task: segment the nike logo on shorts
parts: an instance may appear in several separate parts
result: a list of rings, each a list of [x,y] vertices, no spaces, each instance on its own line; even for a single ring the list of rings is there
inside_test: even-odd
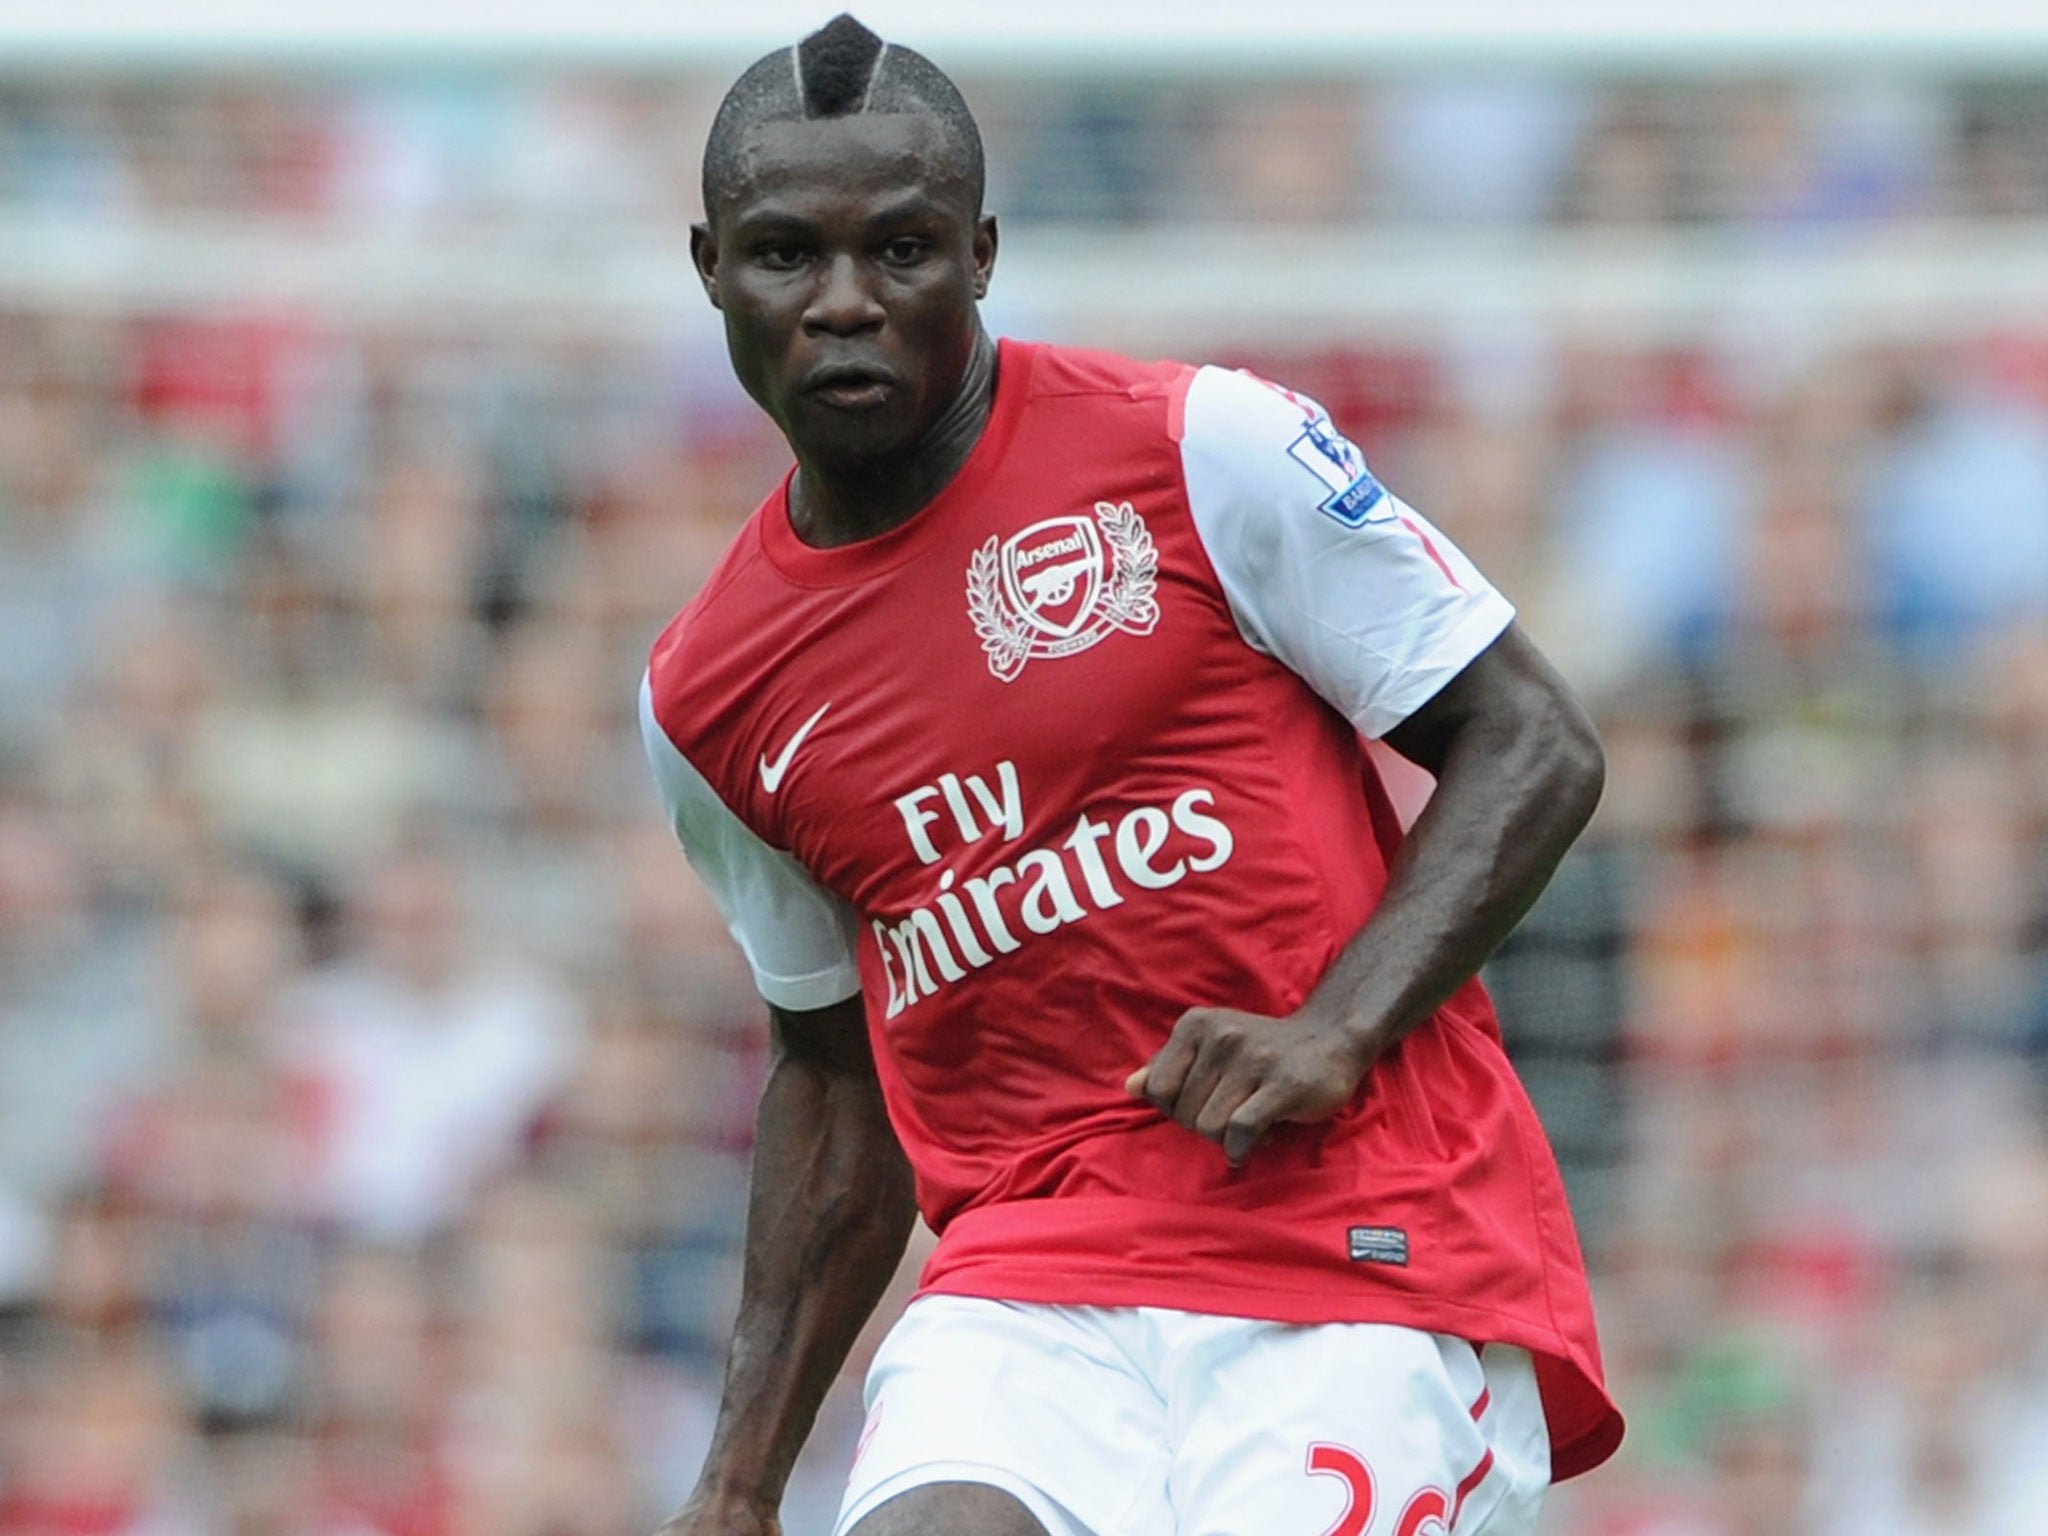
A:
[[[801,725],[772,763],[765,753],[760,758],[760,774],[764,790],[771,795],[777,792],[799,746],[830,707],[829,701]]]

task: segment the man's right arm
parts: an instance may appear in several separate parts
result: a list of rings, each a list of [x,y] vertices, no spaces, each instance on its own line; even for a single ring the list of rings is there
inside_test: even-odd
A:
[[[772,1536],[781,1529],[776,1515],[791,1468],[827,1390],[899,1264],[916,1214],[912,1175],[885,1113],[859,997],[819,1009],[793,1012],[770,1006],[774,1054],[759,1109],[747,1228],[742,1296],[727,1363],[722,1400],[709,1455],[693,1496],[663,1529],[665,1536]]]
[[[664,1529],[665,1536],[774,1536],[783,1488],[820,1403],[901,1259],[915,1216],[913,1177],[886,1115],[860,995],[857,916],[847,903],[822,887],[791,853],[764,843],[675,745],[657,715],[651,673],[640,689],[643,740],[673,826],[749,963],[758,990],[769,1003],[773,1051],[757,1121],[742,1292],[711,1449],[694,1495]]]

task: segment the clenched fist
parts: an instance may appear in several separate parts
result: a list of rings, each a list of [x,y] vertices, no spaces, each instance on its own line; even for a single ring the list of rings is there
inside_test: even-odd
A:
[[[1327,1118],[1347,1103],[1379,1052],[1356,1031],[1299,1017],[1277,1018],[1224,1008],[1198,1007],[1183,1013],[1161,1052],[1126,1080],[1126,1091],[1144,1098],[1181,1125],[1220,1145],[1235,1166],[1280,1122],[1313,1122]]]

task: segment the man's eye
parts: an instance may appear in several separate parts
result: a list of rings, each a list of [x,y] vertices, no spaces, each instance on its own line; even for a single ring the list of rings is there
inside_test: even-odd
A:
[[[775,270],[790,270],[800,265],[805,257],[802,248],[792,244],[782,243],[758,247],[755,252],[756,260],[762,265]]]
[[[888,242],[884,248],[884,257],[894,264],[910,264],[922,259],[929,249],[929,243],[916,237],[900,237]]]

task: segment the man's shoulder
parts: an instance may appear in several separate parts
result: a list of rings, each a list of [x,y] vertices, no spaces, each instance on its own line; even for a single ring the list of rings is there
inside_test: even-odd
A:
[[[1094,397],[1109,401],[1147,401],[1167,399],[1183,389],[1195,369],[1180,361],[1146,361],[1108,350],[1039,343],[1033,349],[1030,396],[1033,401],[1071,400]]]
[[[672,720],[677,703],[709,659],[727,651],[729,636],[748,633],[765,604],[773,602],[773,593],[764,588],[761,578],[770,572],[759,525],[777,499],[773,495],[756,508],[725,549],[700,588],[669,621],[650,646],[647,669],[657,715],[666,724]]]
[[[1175,457],[1183,428],[1185,400],[1198,368],[1177,360],[1149,361],[1102,349],[1045,344],[1030,347],[1028,385],[1023,392],[1021,433],[1035,445],[1029,455],[1010,455],[1005,473],[1013,477],[1042,470],[1049,463],[1070,470],[1082,460],[1106,460],[1127,464],[1160,460],[1163,467]]]
[[[1248,371],[1215,364],[1174,360],[1144,361],[1106,350],[1046,345],[1035,349],[1030,395],[1035,402],[1100,402],[1114,413],[1119,406],[1137,408],[1127,420],[1157,425],[1178,444],[1192,432],[1203,447],[1231,453],[1250,445],[1263,448],[1276,431],[1299,433],[1303,423],[1326,419],[1322,408],[1314,400]]]

